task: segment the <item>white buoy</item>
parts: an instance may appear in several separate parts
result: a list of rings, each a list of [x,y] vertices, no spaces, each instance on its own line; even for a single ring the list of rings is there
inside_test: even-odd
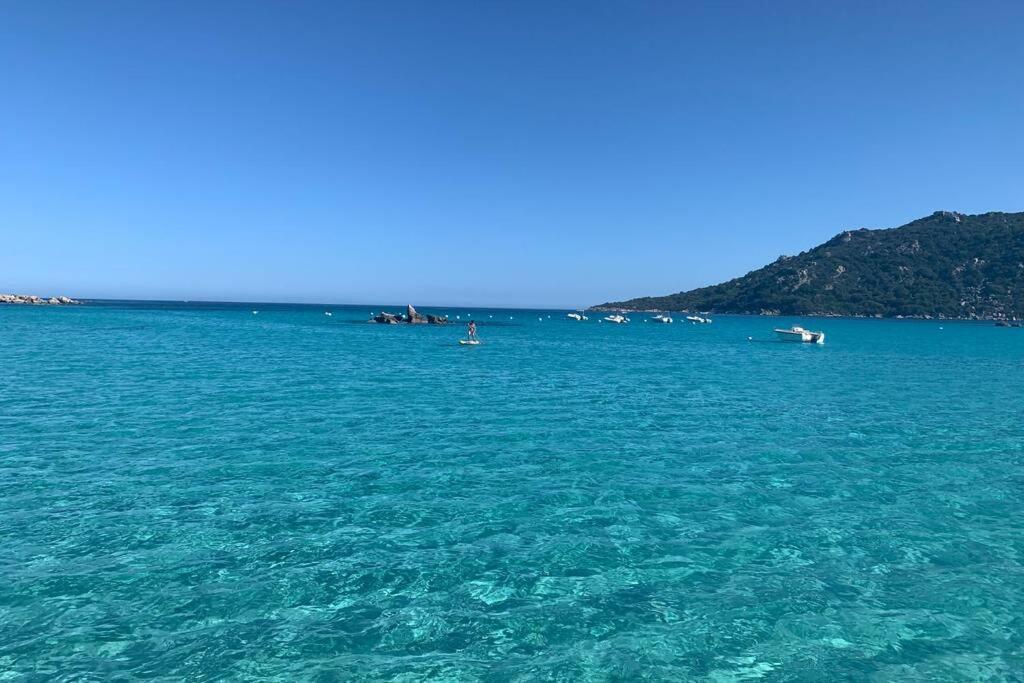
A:
[[[748,336],[748,341],[752,341],[753,340],[752,336]]]
[[[332,313],[330,312],[325,312],[325,315],[328,316],[332,316]]]
[[[258,314],[260,312],[256,310],[253,310],[252,313],[254,315]]]

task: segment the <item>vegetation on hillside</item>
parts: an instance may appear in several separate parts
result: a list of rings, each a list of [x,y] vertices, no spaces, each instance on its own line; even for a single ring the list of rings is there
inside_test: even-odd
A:
[[[762,268],[724,283],[661,297],[648,297],[604,304],[598,308],[637,310],[690,310],[743,313],[771,313],[793,315],[825,315],[978,318],[1024,317],[1024,213],[989,213],[972,216],[942,211],[895,229],[845,231],[821,245],[796,256],[784,256]]]

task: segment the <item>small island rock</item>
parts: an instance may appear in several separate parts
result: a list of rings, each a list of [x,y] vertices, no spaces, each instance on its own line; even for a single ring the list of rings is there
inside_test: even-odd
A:
[[[416,311],[412,305],[408,305],[405,315],[386,312],[382,312],[372,318],[373,322],[380,324],[398,324],[404,322],[408,324],[423,324],[440,325],[447,324],[448,320],[446,316],[440,316],[429,314],[424,315]]]

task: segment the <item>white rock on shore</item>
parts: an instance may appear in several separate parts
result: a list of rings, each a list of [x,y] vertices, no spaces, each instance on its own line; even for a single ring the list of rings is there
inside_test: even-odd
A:
[[[54,305],[77,304],[82,303],[78,301],[65,296],[55,296],[47,298],[41,297],[34,295],[12,294],[0,294],[0,304],[18,304],[41,305]]]

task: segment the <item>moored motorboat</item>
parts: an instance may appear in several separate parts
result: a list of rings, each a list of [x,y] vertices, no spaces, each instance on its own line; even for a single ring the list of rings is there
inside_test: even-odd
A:
[[[603,320],[605,321],[617,324],[623,324],[629,322],[629,318],[619,314],[615,314],[604,317]]]
[[[695,316],[687,316],[686,320],[694,324],[709,324],[713,321],[709,318],[693,315]]]
[[[572,319],[576,321],[587,321],[588,317],[580,313],[572,312],[566,315],[567,318]]]
[[[798,326],[794,326],[788,329],[775,328],[774,331],[781,340],[809,343],[824,344],[825,338],[825,333],[820,331],[810,331]]]
[[[670,316],[662,314],[654,316],[651,320],[654,322],[665,323],[672,323],[673,319]]]

